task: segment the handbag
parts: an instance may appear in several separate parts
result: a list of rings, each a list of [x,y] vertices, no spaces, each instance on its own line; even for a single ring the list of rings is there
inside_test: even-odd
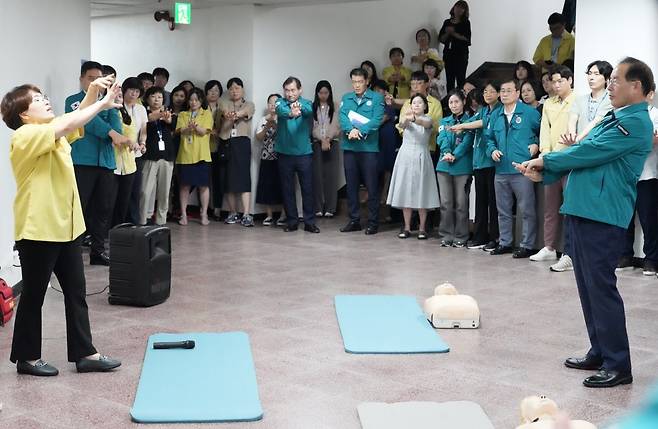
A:
[[[13,289],[7,285],[7,283],[0,277],[0,326],[4,326],[10,320],[12,316],[15,303],[15,299],[13,293]]]
[[[217,147],[218,159],[221,161],[228,161],[230,158],[230,153],[229,140],[225,140],[220,138],[219,137]]]

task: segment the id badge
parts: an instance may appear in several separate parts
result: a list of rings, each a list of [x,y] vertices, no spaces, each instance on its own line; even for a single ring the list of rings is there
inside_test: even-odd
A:
[[[165,143],[161,138],[158,142],[158,147],[159,151],[164,151],[165,149]]]
[[[236,128],[232,128],[230,136],[233,137],[231,138],[237,137],[238,133]]]

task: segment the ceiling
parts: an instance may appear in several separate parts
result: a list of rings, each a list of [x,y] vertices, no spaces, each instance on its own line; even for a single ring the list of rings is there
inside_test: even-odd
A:
[[[158,10],[172,10],[175,0],[90,0],[91,13],[91,17],[96,17],[152,13]],[[335,3],[340,3],[361,1],[363,0],[185,0],[191,4],[194,9],[199,9],[220,6],[242,5],[249,4],[267,6],[311,5],[312,4]]]

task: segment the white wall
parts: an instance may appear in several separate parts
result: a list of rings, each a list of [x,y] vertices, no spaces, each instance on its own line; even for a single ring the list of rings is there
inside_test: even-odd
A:
[[[618,0],[598,0],[594,2],[588,2],[582,1],[577,4],[576,37],[577,43],[575,63],[576,87],[577,92],[582,93],[587,92],[587,86],[584,72],[587,65],[594,60],[605,59],[614,66],[622,59],[627,56],[635,57],[647,63],[652,69],[655,77],[658,76],[658,21],[658,2],[654,0],[633,0],[632,5],[632,19],[617,19],[616,13],[621,13]]]
[[[152,14],[98,18],[91,19],[91,57],[96,61],[114,66],[117,70],[120,80],[160,66],[167,68],[171,75],[167,89],[171,90],[180,81],[188,79],[202,87],[209,79],[217,79],[224,85],[229,78],[236,76],[241,77],[245,83],[245,89],[249,92],[253,79],[252,45],[253,39],[253,5],[197,9],[193,11],[193,25],[178,25],[174,31],[170,31],[164,22],[156,22]]]
[[[80,60],[89,57],[90,13],[88,0],[59,0],[55,2],[46,0],[0,1],[0,3],[0,12],[3,22],[0,26],[0,40],[3,40],[3,65],[0,69],[0,92],[2,96],[13,87],[25,83],[33,83],[40,87],[49,96],[57,114],[63,113],[64,99],[70,94],[78,91],[79,81]],[[0,267],[10,259],[14,236],[13,203],[15,192],[15,185],[9,160],[9,138],[12,132],[1,122],[0,127],[0,239]]]

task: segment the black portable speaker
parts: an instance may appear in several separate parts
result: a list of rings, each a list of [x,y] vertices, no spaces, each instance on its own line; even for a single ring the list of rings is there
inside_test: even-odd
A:
[[[131,224],[119,224],[110,231],[110,248],[109,293],[108,300],[110,304],[141,306],[146,307],[162,303],[169,297],[171,284],[171,244],[169,228],[162,226],[135,226]]]

